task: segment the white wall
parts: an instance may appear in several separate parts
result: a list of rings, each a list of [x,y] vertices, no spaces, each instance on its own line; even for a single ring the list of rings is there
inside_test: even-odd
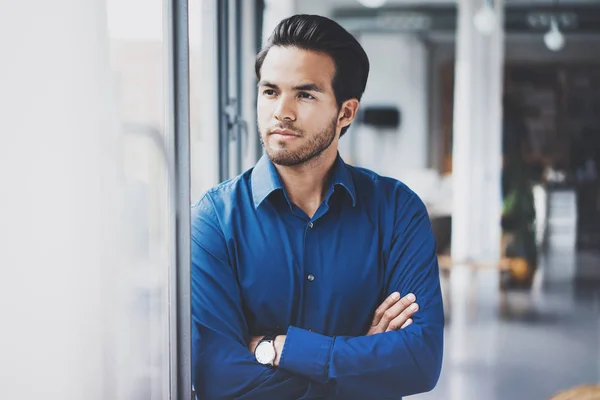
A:
[[[425,44],[414,35],[386,34],[362,34],[360,40],[371,61],[371,69],[366,91],[362,100],[362,107],[373,105],[390,105],[398,107],[401,112],[401,126],[396,130],[379,131],[367,126],[356,126],[349,132],[348,139],[354,141],[353,161],[358,165],[375,170],[376,172],[401,179],[416,170],[421,170],[427,167],[428,136],[427,75],[427,50]]]
[[[313,14],[331,17],[335,6],[334,2],[330,1],[316,0],[269,0],[269,2],[274,3],[285,3],[289,9],[293,9],[294,13],[301,14]]]

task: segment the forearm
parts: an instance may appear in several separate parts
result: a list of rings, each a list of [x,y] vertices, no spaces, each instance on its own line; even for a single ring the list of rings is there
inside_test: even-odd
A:
[[[442,339],[442,327],[426,328],[413,324],[405,329],[370,336],[352,337],[329,337],[306,331],[298,328],[290,327],[281,358],[280,367],[293,373],[305,376],[313,381],[320,383],[331,382],[336,391],[336,396],[346,399],[371,399],[376,392],[378,398],[406,396],[431,390],[436,384],[441,369]]]
[[[416,324],[402,330],[388,332],[367,337],[337,337],[334,343],[328,376],[337,383],[340,395],[345,398],[368,398],[369,391],[377,393],[380,398],[396,398],[429,391],[434,388],[440,375],[442,361],[443,335],[441,331],[424,330]]]
[[[325,385],[310,381],[308,378],[281,369],[268,367],[260,364],[254,359],[254,355],[242,345],[219,335],[207,329],[200,327],[198,336],[203,340],[194,341],[194,353],[197,354],[195,369],[194,386],[199,399],[263,399],[267,398],[298,399],[324,397],[326,393]]]

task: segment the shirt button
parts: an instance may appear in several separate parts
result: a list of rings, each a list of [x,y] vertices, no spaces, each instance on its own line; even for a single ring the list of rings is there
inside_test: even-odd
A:
[[[315,278],[314,275],[310,274],[307,276],[307,278],[310,282],[314,281]]]
[[[309,224],[309,228],[311,228],[312,229],[314,225],[313,224],[311,221]]]
[[[309,332],[313,332],[313,329],[308,329]]]

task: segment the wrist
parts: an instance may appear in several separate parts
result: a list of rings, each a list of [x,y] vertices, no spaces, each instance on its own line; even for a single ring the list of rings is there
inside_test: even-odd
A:
[[[283,348],[285,343],[286,337],[285,335],[278,335],[275,339],[274,343],[276,356],[274,362],[274,366],[278,368]]]

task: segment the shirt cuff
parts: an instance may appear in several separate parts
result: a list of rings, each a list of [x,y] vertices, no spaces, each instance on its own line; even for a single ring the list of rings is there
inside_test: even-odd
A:
[[[334,338],[291,326],[288,329],[287,334],[279,363],[279,367],[293,373],[304,376],[315,382],[322,383],[327,382],[329,374],[328,373],[331,354],[333,348]]]

